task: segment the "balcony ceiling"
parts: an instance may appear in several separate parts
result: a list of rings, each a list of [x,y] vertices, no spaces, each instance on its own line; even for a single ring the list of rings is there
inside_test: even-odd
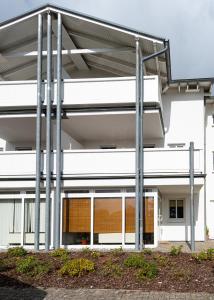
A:
[[[132,141],[134,144],[135,138],[135,113],[121,113],[119,114],[114,114],[96,115],[92,114],[84,115],[74,115],[62,120],[62,130],[81,143],[93,142],[116,143],[119,141]],[[35,141],[36,125],[36,118],[27,116],[19,117],[11,117],[7,116],[7,118],[0,118],[0,138],[4,139],[12,143],[18,142],[22,143]],[[159,113],[155,111],[144,115],[144,138],[148,139],[155,138],[159,138],[163,137],[162,129],[160,121],[160,117]],[[45,121],[43,118],[42,127],[42,141],[45,142]]]
[[[56,7],[44,7],[35,12],[31,12],[25,19],[21,16],[4,24],[0,24],[0,76],[1,80],[21,80],[36,79],[36,64],[37,66],[36,56],[20,57],[16,57],[15,53],[37,51],[37,14],[41,12],[46,12],[49,8],[53,13],[53,17],[56,18],[56,13],[61,11],[63,26],[63,41],[62,39],[63,48],[67,50],[81,49],[129,47],[130,51],[114,52],[110,52],[99,54],[89,54],[63,55],[63,70],[64,78],[81,78],[94,77],[117,76],[126,76],[135,75],[135,36],[139,34],[140,40],[140,45],[144,55],[145,56],[160,50],[164,48],[164,40],[141,33],[135,31],[131,29],[122,27],[116,24],[111,24],[101,20],[93,19],[90,17]],[[145,67],[145,75],[151,75],[156,74],[160,75],[162,82],[167,82],[167,67],[165,53],[159,57],[146,62]],[[56,20],[53,20],[53,49],[56,50]],[[44,50],[46,50],[46,20],[44,20]],[[46,60],[44,57],[43,66],[43,76],[45,79]]]

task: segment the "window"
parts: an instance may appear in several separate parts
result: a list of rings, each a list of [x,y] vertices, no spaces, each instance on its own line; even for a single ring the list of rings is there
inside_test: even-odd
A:
[[[183,219],[184,217],[184,200],[169,200],[169,218],[172,219],[176,220],[177,219]]]
[[[185,147],[185,143],[170,143],[168,144],[169,148],[181,148]]]

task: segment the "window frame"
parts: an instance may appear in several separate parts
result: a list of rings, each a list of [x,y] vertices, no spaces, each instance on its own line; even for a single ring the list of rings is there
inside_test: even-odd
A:
[[[168,201],[168,211],[167,213],[168,217],[168,221],[172,223],[176,222],[183,223],[185,220],[185,199],[183,198],[169,198]],[[175,218],[171,218],[170,215],[170,201],[175,201],[176,203],[176,216]],[[178,218],[177,215],[178,201],[183,201],[183,218]]]

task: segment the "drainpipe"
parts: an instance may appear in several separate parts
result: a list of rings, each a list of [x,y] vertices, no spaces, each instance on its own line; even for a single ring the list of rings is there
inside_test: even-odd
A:
[[[61,169],[62,171],[61,164],[62,159],[61,132],[61,111],[62,97],[61,93],[62,73],[62,22],[62,18],[60,13],[58,13],[57,30],[57,99],[56,122],[56,197],[55,202],[56,200],[55,207],[55,247],[56,249],[60,247],[60,223],[61,209],[60,211],[61,205]]]
[[[195,230],[194,205],[194,143],[192,142],[190,142],[190,146],[189,150],[190,152],[190,215],[191,233],[191,251],[195,251]]]
[[[39,251],[39,245],[40,223],[40,195],[41,189],[40,191],[41,177],[41,122],[42,100],[42,51],[43,29],[43,18],[42,14],[38,14],[38,45],[37,68],[37,107],[36,130],[36,188],[35,195],[36,193],[35,202],[35,240],[34,247],[35,251]]]
[[[45,219],[45,250],[47,251],[49,250],[50,242],[50,219],[51,185],[51,105],[52,107],[51,92],[52,70],[52,17],[50,12],[48,12],[47,17],[47,92],[46,90],[47,95],[46,112],[46,196]]]
[[[139,43],[139,37],[136,37],[136,170],[135,179],[136,183],[135,192],[136,199],[135,204],[136,202],[135,221],[136,226],[135,235],[135,250],[142,250],[144,245],[143,240],[144,240],[143,231],[144,203],[143,199],[144,177],[144,165],[143,132],[143,118],[144,106],[143,108],[144,102],[144,79],[143,66],[144,62],[154,58],[168,51],[168,43],[165,48],[157,52],[143,58]]]

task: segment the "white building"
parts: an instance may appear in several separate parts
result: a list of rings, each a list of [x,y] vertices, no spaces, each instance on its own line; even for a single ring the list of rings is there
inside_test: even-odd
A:
[[[136,171],[136,98],[144,101],[143,126],[144,162],[143,243],[147,247],[156,247],[160,241],[191,241],[190,202],[190,142],[194,142],[194,224],[196,241],[204,241],[209,230],[209,238],[214,239],[214,221],[212,216],[214,211],[213,173],[214,163],[213,155],[214,103],[210,95],[211,83],[209,79],[198,79],[173,81],[171,78],[169,41],[59,8],[48,6],[0,24],[0,217],[0,247],[6,247],[16,245],[23,245],[27,247],[44,248],[63,246],[77,248],[85,246],[104,248],[118,247],[135,248],[136,223],[141,224],[135,211]],[[62,154],[57,147],[57,112],[60,106],[57,102],[57,86],[61,92],[61,142]],[[60,80],[60,51],[60,18],[62,18],[62,80]],[[41,151],[36,125],[40,119],[42,124],[41,137]],[[161,51],[156,57],[138,64],[138,60]],[[41,154],[41,177],[36,166],[36,158]],[[143,72],[144,74],[144,96],[140,95]],[[43,41],[43,56],[38,45],[41,37]],[[38,102],[42,98],[41,117],[39,117]],[[52,58],[52,72],[47,68]],[[52,49],[47,46],[52,36]],[[61,188],[56,192],[57,180]],[[52,19],[52,32],[48,25]],[[42,58],[42,71],[38,68]],[[51,121],[51,130],[46,130],[49,125]],[[51,137],[50,149],[47,143]],[[43,20],[42,36],[40,28]],[[35,190],[37,181],[37,195]]]

